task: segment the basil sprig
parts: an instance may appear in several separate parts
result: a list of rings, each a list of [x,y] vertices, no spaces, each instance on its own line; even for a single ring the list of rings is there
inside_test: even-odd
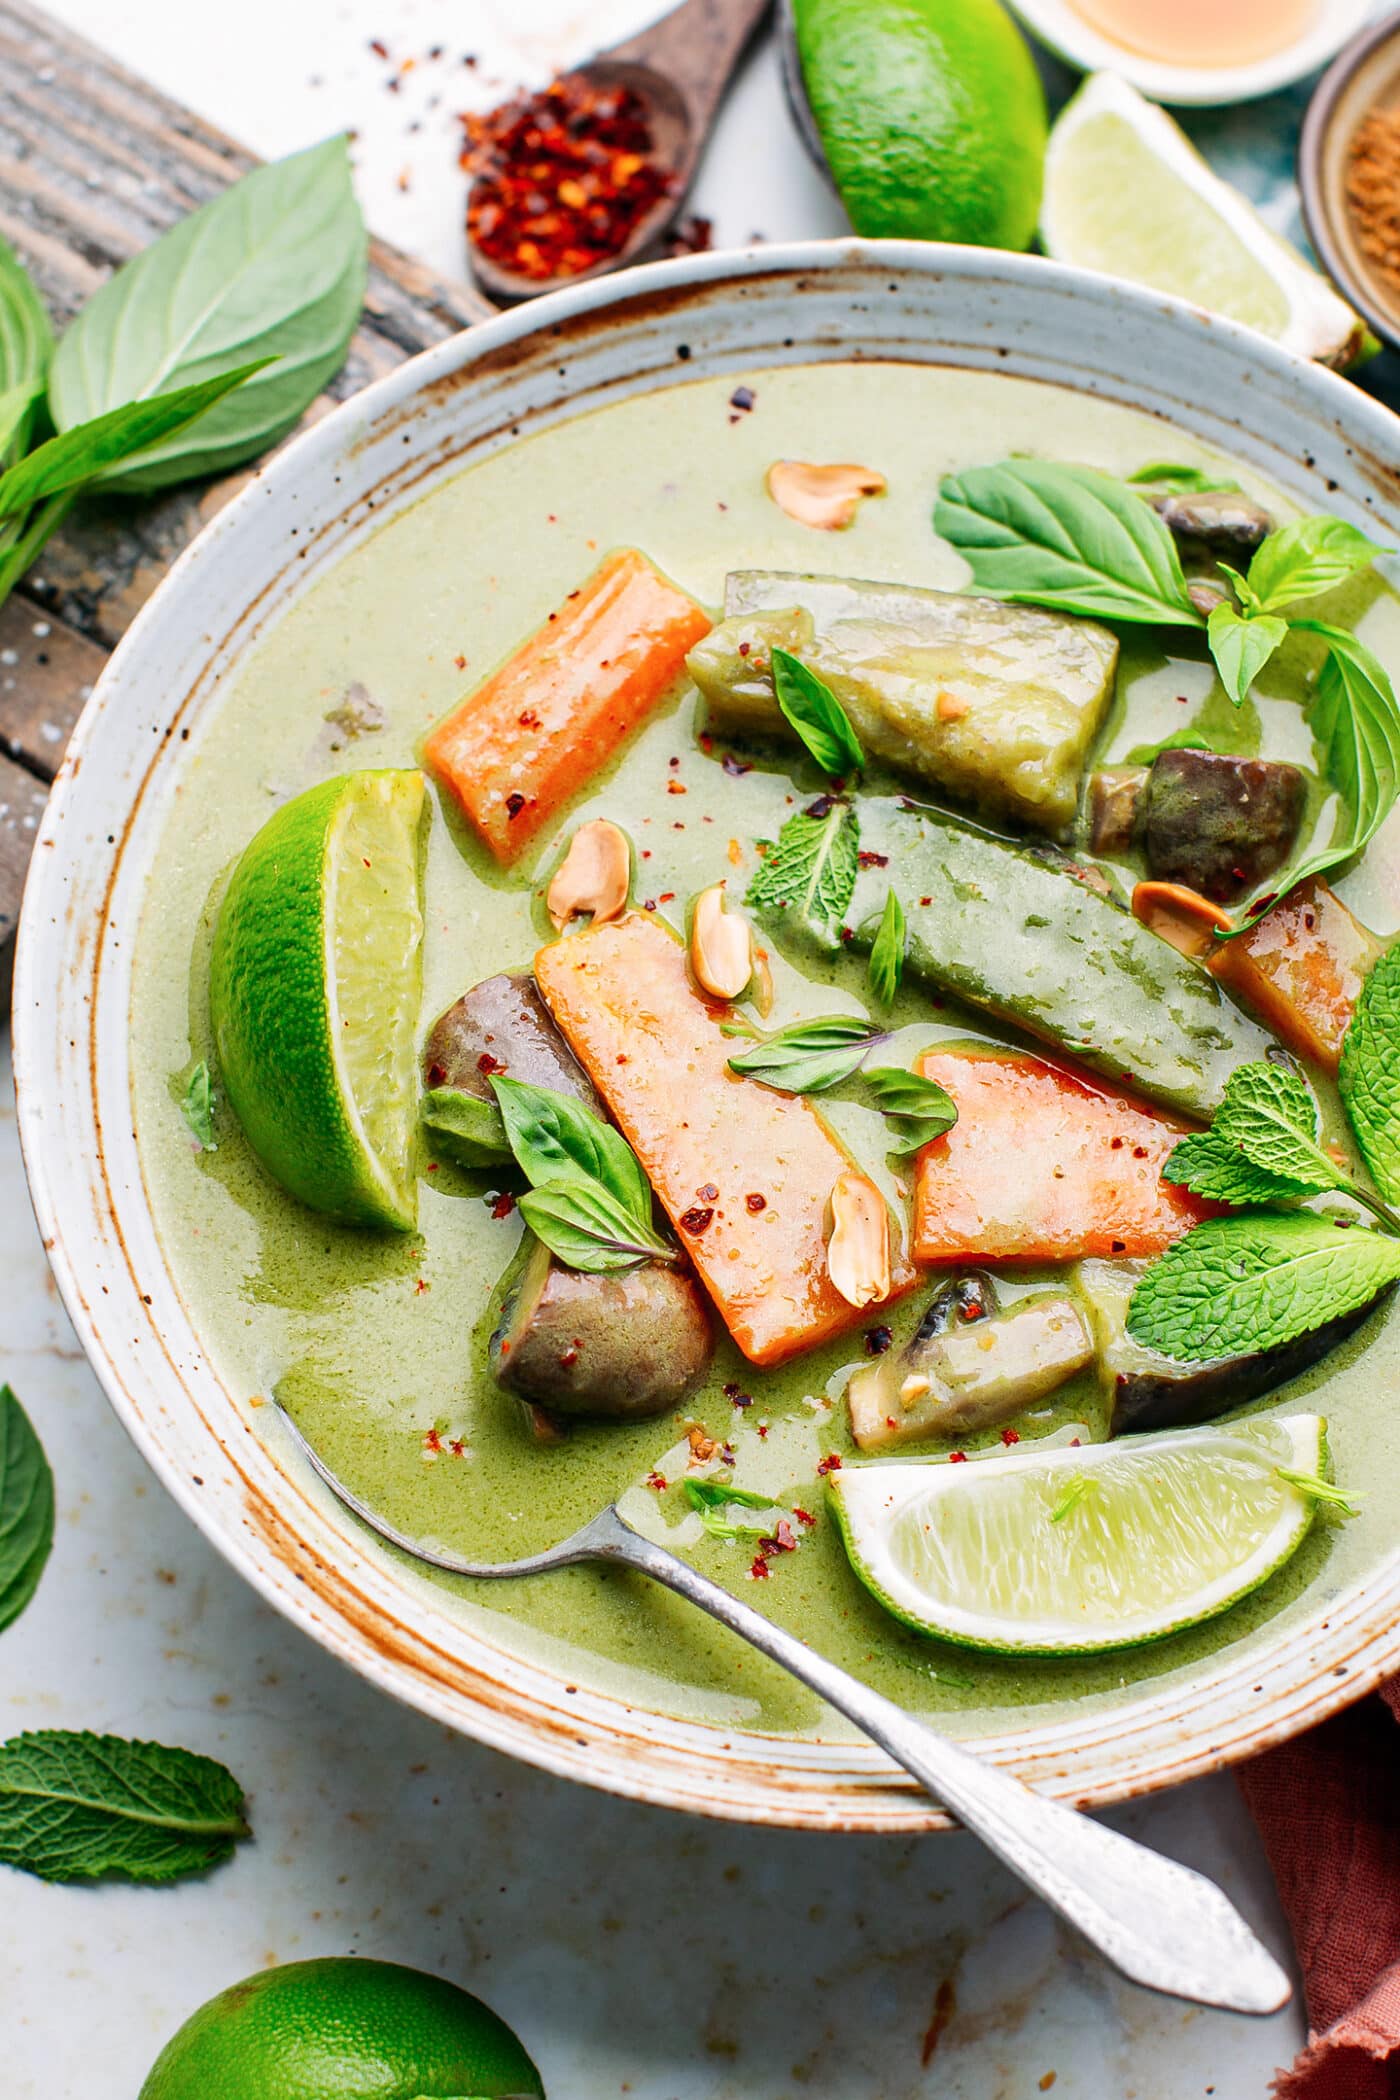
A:
[[[367,244],[343,137],[250,173],[115,273],[71,324],[57,346],[36,290],[13,252],[0,241],[0,602],[27,570],[82,492],[95,488],[152,489],[230,468],[258,454],[290,429],[342,362],[364,299]],[[31,451],[34,434],[43,413],[57,434]]]
[[[834,778],[841,778],[864,767],[864,752],[843,707],[825,681],[791,652],[776,646],[770,650],[774,690],[780,710],[822,770]]]
[[[621,1135],[575,1098],[500,1075],[490,1079],[512,1153],[532,1187],[519,1201],[520,1216],[564,1265],[589,1273],[626,1268],[651,1259],[675,1261],[677,1251],[654,1230],[651,1190],[638,1159]]]
[[[902,906],[894,888],[887,890],[881,921],[868,958],[868,976],[872,991],[879,1004],[888,1007],[893,1003],[902,979],[907,941],[907,926]]]
[[[1163,1177],[1217,1202],[1242,1208],[1239,1215],[1202,1223],[1178,1241],[1147,1271],[1132,1295],[1128,1324],[1132,1338],[1175,1359],[1196,1362],[1278,1347],[1367,1304],[1400,1277],[1400,1214],[1391,1206],[1400,1192],[1400,952],[1392,949],[1371,971],[1344,1039],[1338,1088],[1353,1131],[1383,1199],[1357,1186],[1319,1144],[1317,1103],[1300,1072],[1275,1061],[1246,1064],[1233,1073],[1210,1131],[1184,1138],[1167,1161]],[[1344,1193],[1376,1214],[1381,1232],[1315,1212],[1259,1208],[1265,1205],[1293,1205],[1329,1193]]]
[[[898,1155],[912,1155],[953,1127],[959,1119],[955,1101],[940,1084],[900,1067],[876,1067],[864,1072],[864,1081],[890,1125],[892,1141],[888,1149]]]
[[[728,1060],[731,1071],[752,1078],[777,1091],[798,1095],[826,1091],[854,1075],[875,1043],[884,1039],[884,1033],[866,1021],[852,1016],[830,1015],[815,1021],[790,1024]]]
[[[0,1386],[0,1630],[16,1620],[32,1598],[50,1554],[54,1533],[54,1481],[42,1445],[20,1402],[7,1383]]]

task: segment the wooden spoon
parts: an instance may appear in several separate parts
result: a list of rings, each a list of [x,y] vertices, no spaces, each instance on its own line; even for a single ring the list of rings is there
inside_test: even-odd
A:
[[[647,108],[656,159],[673,178],[670,188],[637,225],[621,251],[585,271],[544,279],[525,277],[494,262],[468,237],[469,266],[480,289],[497,302],[512,303],[614,271],[640,259],[669,229],[684,204],[702,150],[735,67],[771,0],[685,0],[673,11],[643,31],[572,70],[567,77],[597,90],[622,86],[634,92]]]

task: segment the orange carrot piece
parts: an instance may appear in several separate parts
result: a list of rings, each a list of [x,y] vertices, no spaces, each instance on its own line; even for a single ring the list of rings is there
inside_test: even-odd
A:
[[[454,798],[495,859],[509,865],[611,759],[675,684],[687,653],[712,625],[708,613],[633,548],[611,552],[592,574],[504,664],[432,729],[424,743],[424,762]]]
[[[945,1088],[958,1105],[958,1123],[920,1152],[917,1170],[913,1254],[921,1262],[943,1264],[967,1260],[1058,1262],[1087,1257],[1152,1257],[1217,1208],[1162,1180],[1160,1169],[1187,1127],[1092,1081],[1028,1055],[968,1048],[926,1052],[919,1071]]]
[[[534,965],[538,985],[556,1021],[633,1148],[737,1346],[753,1363],[770,1366],[873,1319],[877,1307],[856,1308],[840,1296],[827,1276],[824,1213],[831,1187],[853,1161],[807,1099],[778,1093],[727,1069],[735,1044],[719,1030],[727,1008],[700,995],[689,978],[684,948],[665,925],[641,913],[561,939],[540,951]],[[911,1288],[917,1276],[907,1258],[895,1258],[892,1298]]]

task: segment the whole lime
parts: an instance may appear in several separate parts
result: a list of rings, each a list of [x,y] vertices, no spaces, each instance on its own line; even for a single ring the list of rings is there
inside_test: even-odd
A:
[[[797,40],[807,94],[836,184],[857,233],[873,237],[902,237],[1022,250],[1030,244],[1037,226],[1048,123],[1043,88],[1027,45],[998,0],[794,0]]]
[[[139,2100],[439,2100],[544,2100],[539,2074],[512,2031],[480,2001],[446,1980],[398,1964],[333,1956],[269,1969],[230,1987],[195,2012],[162,2051],[141,2089]]]

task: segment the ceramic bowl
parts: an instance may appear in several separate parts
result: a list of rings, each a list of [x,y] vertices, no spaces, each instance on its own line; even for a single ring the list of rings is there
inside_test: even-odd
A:
[[[553,295],[435,347],[354,398],[272,458],[181,558],[105,669],[70,746],[42,823],[23,911],[13,1006],[20,1128],[38,1222],[69,1314],[112,1404],[163,1484],[258,1592],[364,1677],[445,1724],[549,1770],[638,1798],[752,1822],[891,1831],[938,1827],[940,1811],[877,1751],[836,1724],[800,1739],[682,1721],[565,1677],[565,1666],[511,1646],[511,1622],[473,1614],[370,1539],[292,1457],[271,1408],[249,1411],[223,1382],[162,1255],[132,1127],[128,1028],[133,944],[158,827],[190,759],[185,734],[220,704],[230,665],[312,580],[435,482],[543,427],[676,380],[790,363],[876,357],[1020,375],[1145,410],[1232,451],[1310,509],[1330,508],[1395,544],[1400,424],[1357,390],[1240,329],[1155,295],[1038,260],[988,251],[847,241],[688,257]],[[1347,1589],[1322,1573],[1304,1593],[1200,1663],[1144,1677],[1107,1702],[958,1721],[981,1751],[1061,1798],[1098,1804],[1158,1787],[1248,1754],[1312,1722],[1400,1666],[1400,1543]]]
[[[1250,63],[1208,68],[1167,64],[1132,51],[1098,31],[1069,0],[1007,0],[1025,28],[1068,64],[1087,73],[1102,69],[1119,73],[1148,97],[1167,104],[1208,106],[1234,104],[1268,95],[1321,69],[1373,13],[1374,0],[1319,0],[1313,22],[1304,33],[1282,49]]]
[[[1400,11],[1375,23],[1343,50],[1322,80],[1308,107],[1299,143],[1298,178],[1304,217],[1310,239],[1329,274],[1380,337],[1394,345],[1400,344],[1400,286],[1379,273],[1359,242],[1347,198],[1347,184],[1352,142],[1363,119],[1373,109],[1400,111]]]

